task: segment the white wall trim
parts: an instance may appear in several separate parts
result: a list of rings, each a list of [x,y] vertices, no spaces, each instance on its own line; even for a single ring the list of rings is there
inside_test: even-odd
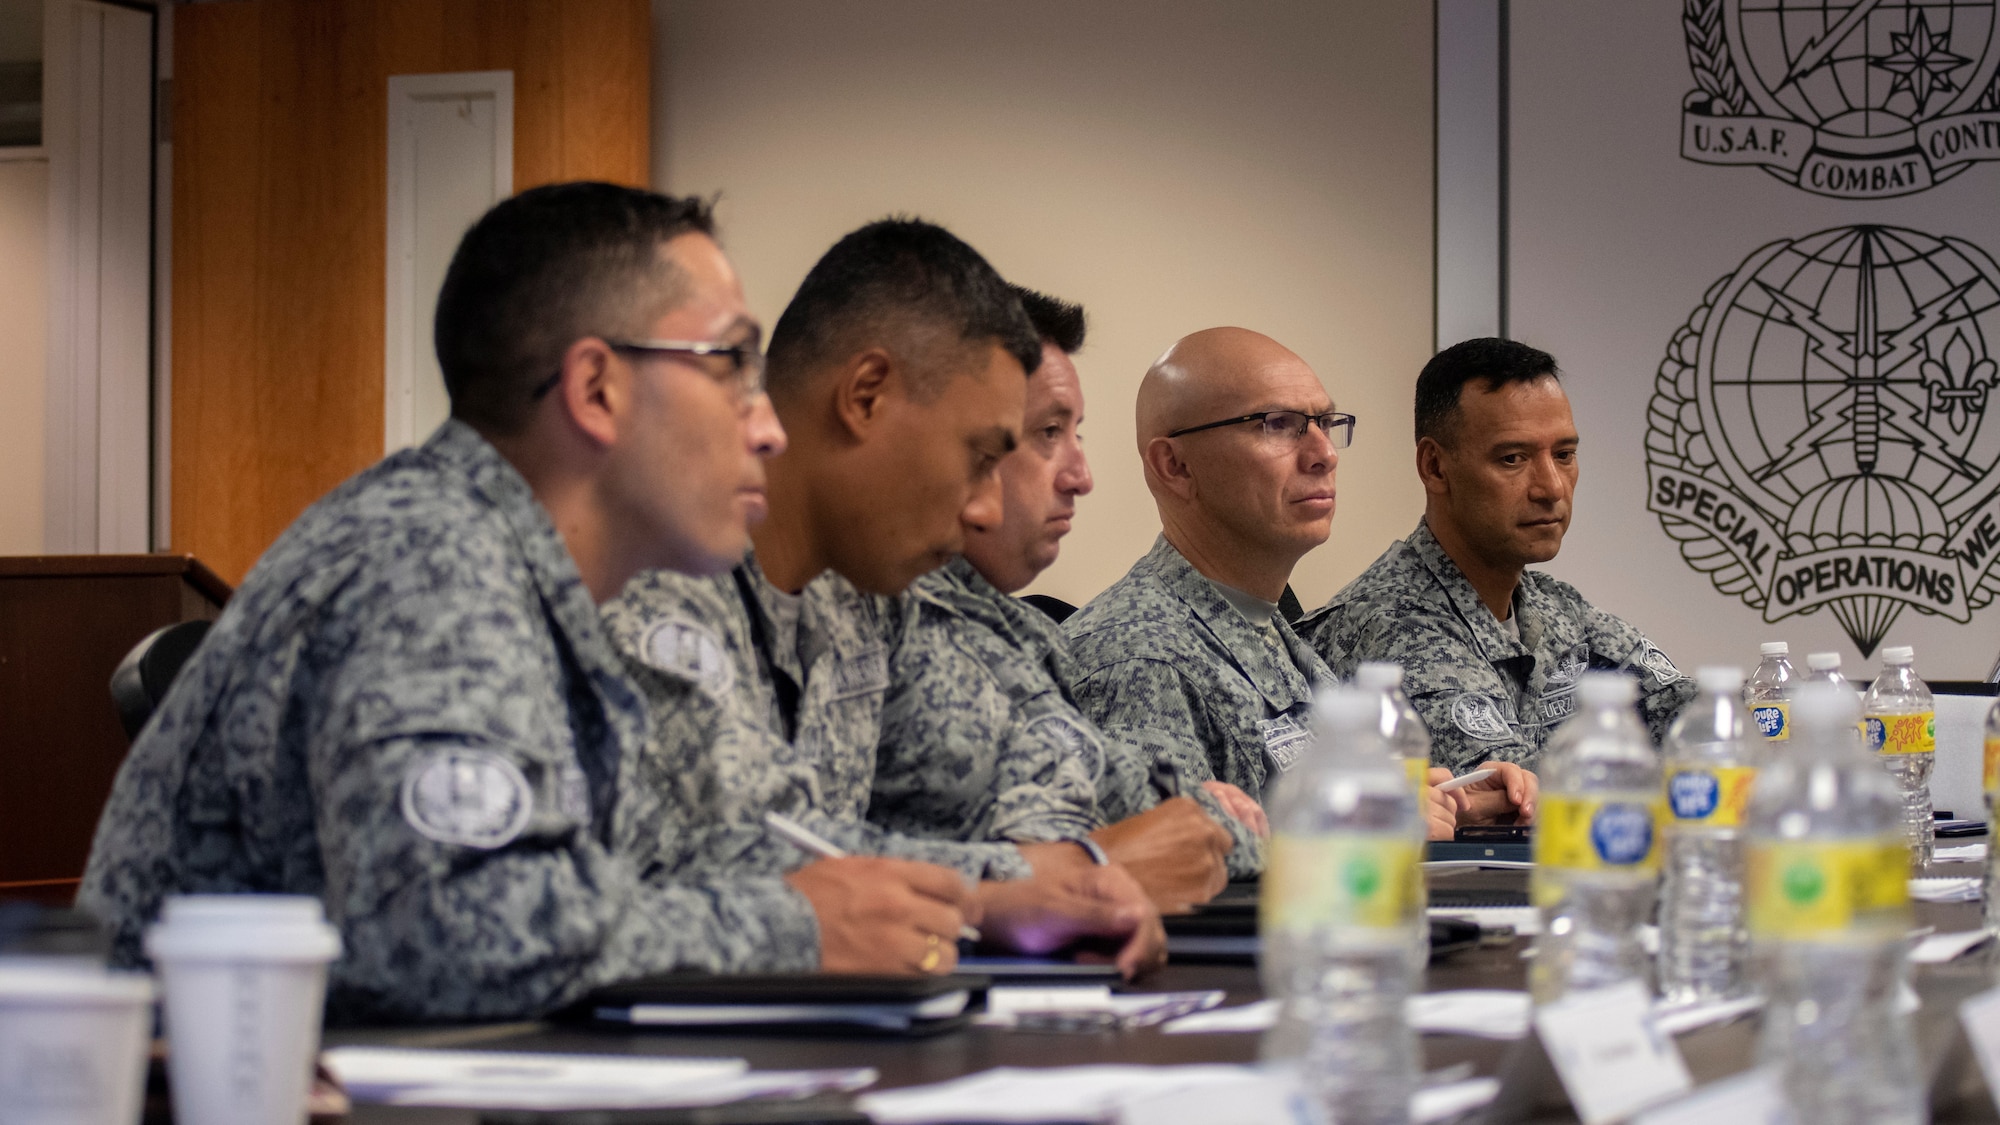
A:
[[[490,192],[480,204],[480,211],[513,193],[513,74],[510,70],[443,74],[391,76],[388,80],[387,228],[384,399],[385,453],[422,441],[415,409],[419,381],[433,378],[430,310],[435,308],[434,282],[419,276],[420,225],[437,217],[429,211],[438,207],[452,208],[459,183],[446,181],[465,174],[462,166],[427,172],[422,153],[438,139],[427,136],[421,112],[427,103],[462,102],[469,119],[474,100],[491,101],[491,136],[482,139],[490,155]]]
[[[45,443],[45,550],[54,553],[143,552],[150,548],[150,352],[152,65],[152,13],[86,0],[51,0],[46,9],[44,142],[50,165],[49,319]]]
[[[1506,335],[1506,100],[1507,0],[1436,0],[1436,345],[1439,349],[1469,337]]]

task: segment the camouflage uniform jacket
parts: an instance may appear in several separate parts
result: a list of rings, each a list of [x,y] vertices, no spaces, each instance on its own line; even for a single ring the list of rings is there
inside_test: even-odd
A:
[[[139,964],[142,932],[168,894],[285,893],[319,896],[345,947],[330,976],[329,1009],[336,1020],[517,1018],[563,1005],[597,984],[673,969],[744,970],[810,969],[817,965],[817,927],[809,903],[773,877],[670,881],[650,858],[660,805],[620,784],[645,743],[646,709],[611,648],[569,552],[525,481],[471,428],[449,421],[421,447],[394,454],[322,498],[285,532],[257,565],[168,693],[122,767],[98,829],[79,901],[114,927],[118,963]]]
[[[1127,742],[1105,739],[1077,708],[1067,685],[1072,665],[1062,631],[1044,612],[997,590],[962,556],[918,581],[905,598],[904,629],[890,659],[890,676],[869,819],[910,835],[966,840],[1049,841],[1071,839],[1153,808],[1159,798],[1143,755]],[[1198,786],[1188,791],[1236,839],[1230,860],[1231,875],[1247,878],[1261,869],[1261,843]]]
[[[1626,669],[1640,680],[1640,711],[1656,741],[1695,691],[1664,653],[1633,626],[1590,605],[1573,587],[1537,570],[1523,571],[1512,605],[1521,636],[1516,641],[1495,617],[1423,521],[1407,539],[1394,545],[1326,605],[1300,624],[1336,672],[1349,673],[1362,661],[1391,661],[1405,667],[1404,687],[1433,736],[1433,763],[1461,773],[1491,758],[1535,768],[1551,731],[1573,712],[1578,679],[1585,669]]]
[[[877,827],[866,820],[888,673],[888,649],[901,623],[896,600],[865,596],[832,572],[818,576],[802,592],[795,637],[779,637],[773,605],[779,596],[751,558],[726,576],[699,579],[662,571],[644,573],[605,609],[611,631],[656,718],[643,775],[673,809],[668,863],[680,870],[786,870],[808,858],[764,829],[762,815],[780,811],[849,851],[939,863],[979,878],[1023,878],[1030,869],[1014,845],[918,839]]]
[[[1211,777],[1233,784],[1260,801],[1271,776],[1293,765],[1306,745],[1312,690],[1333,679],[1316,653],[1274,612],[1269,630],[1252,625],[1163,536],[1131,570],[1065,623],[1075,669],[1072,687],[1079,706],[1108,738],[1123,739],[1139,747],[1147,759],[1175,772],[1184,793]]]

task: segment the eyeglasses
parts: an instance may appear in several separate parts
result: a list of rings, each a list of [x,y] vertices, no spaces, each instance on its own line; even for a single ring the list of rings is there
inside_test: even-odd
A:
[[[1165,436],[1170,438],[1222,427],[1258,421],[1262,435],[1273,438],[1295,441],[1303,438],[1309,426],[1318,425],[1333,449],[1345,449],[1351,444],[1356,418],[1350,414],[1334,412],[1315,414],[1286,410],[1273,410],[1254,413],[1172,431]]]
[[[732,345],[710,342],[649,339],[640,341],[605,341],[613,350],[646,354],[721,356],[730,360],[727,371],[719,374],[710,369],[709,373],[740,399],[747,400],[763,392],[766,360],[756,340]],[[559,385],[562,373],[558,371],[532,389],[530,401],[538,401]]]

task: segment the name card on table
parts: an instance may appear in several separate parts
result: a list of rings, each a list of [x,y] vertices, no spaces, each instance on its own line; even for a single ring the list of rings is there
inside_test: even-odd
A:
[[[1689,1092],[1693,1082],[1673,1041],[1653,1023],[1646,989],[1636,981],[1579,994],[1535,1010],[1532,1035],[1513,1053],[1503,1073],[1502,1088],[1487,1119],[1492,1125],[1529,1119],[1540,1110],[1567,1102],[1585,1125],[1606,1125]]]
[[[2000,1107],[2000,989],[1992,989],[1965,1000],[1959,1007],[1959,1018],[1981,1073],[1997,1107]]]

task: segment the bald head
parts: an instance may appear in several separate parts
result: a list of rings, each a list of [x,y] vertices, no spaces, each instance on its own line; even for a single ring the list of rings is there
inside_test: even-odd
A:
[[[1308,381],[1317,389],[1318,379],[1302,358],[1266,335],[1238,327],[1218,327],[1195,332],[1174,343],[1146,372],[1138,392],[1136,408],[1137,443],[1142,452],[1150,441],[1184,428],[1260,410],[1305,408],[1306,402],[1264,401],[1261,397]]]
[[[1246,416],[1282,411],[1310,417],[1330,413],[1333,403],[1313,370],[1295,353],[1267,336],[1241,328],[1223,327],[1196,332],[1175,343],[1145,374],[1136,401],[1136,424],[1139,453],[1169,541],[1204,575],[1275,601],[1298,557],[1326,540],[1333,512],[1336,453],[1326,432],[1316,425],[1244,420]]]

